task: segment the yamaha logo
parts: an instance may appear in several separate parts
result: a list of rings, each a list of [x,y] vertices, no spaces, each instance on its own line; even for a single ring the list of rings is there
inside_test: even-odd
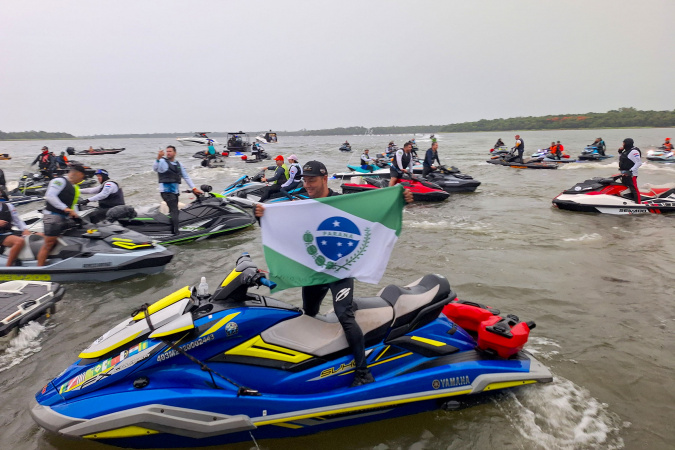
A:
[[[440,387],[440,381],[438,380],[433,380],[432,385],[433,388],[435,389],[439,389]]]

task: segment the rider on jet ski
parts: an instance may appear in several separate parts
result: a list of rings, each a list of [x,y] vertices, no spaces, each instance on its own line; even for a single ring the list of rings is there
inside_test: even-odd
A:
[[[56,167],[56,160],[49,151],[48,146],[42,146],[42,153],[37,156],[31,164],[31,167],[37,163],[40,171],[45,177],[51,178],[53,172]]]
[[[301,181],[302,173],[302,169],[298,162],[298,158],[294,153],[288,157],[289,162],[288,175],[288,179],[281,186],[280,191],[287,197],[291,200],[293,199],[289,192],[294,190],[300,185]]]
[[[360,160],[361,168],[365,170],[369,170],[371,173],[373,170],[373,166],[375,165],[375,161],[369,156],[369,149],[365,149],[363,154],[361,155]]]
[[[438,162],[438,165],[441,165],[438,155],[437,151],[438,147],[438,143],[434,142],[431,146],[426,152],[425,157],[423,163],[423,177],[425,177],[431,172],[437,169],[437,167],[432,165],[434,161]]]
[[[375,381],[367,366],[365,351],[365,343],[363,333],[355,319],[353,300],[354,278],[348,278],[326,284],[302,287],[303,311],[308,315],[313,317],[319,313],[320,305],[330,288],[333,298],[333,305],[335,313],[344,330],[345,336],[354,355],[355,371],[355,377],[351,386],[355,387]],[[311,199],[324,198],[339,195],[328,187],[328,173],[324,164],[318,161],[310,161],[302,167],[304,186]],[[261,218],[264,214],[264,206],[259,202],[255,208],[255,216]],[[407,189],[402,192],[407,203],[412,202],[412,194]]]
[[[596,147],[600,155],[605,156],[606,145],[603,139],[601,138],[596,138],[594,142],[589,146],[594,147]]]
[[[14,206],[8,202],[9,198],[4,186],[0,186],[0,246],[11,248],[7,260],[7,267],[12,266],[14,262],[26,242],[22,237],[12,234],[12,224],[21,231],[23,235],[29,235],[31,234],[26,225],[19,216]]]
[[[405,173],[411,175],[413,172],[413,162],[411,153],[412,149],[412,145],[411,142],[406,142],[403,148],[396,151],[394,158],[390,167],[390,179],[389,186],[393,186],[397,184]]]
[[[284,163],[284,157],[281,155],[277,155],[275,159],[276,166],[263,167],[263,170],[276,170],[271,178],[262,177],[262,182],[274,182],[266,188],[259,201],[262,202],[268,199],[273,194],[281,191],[281,187],[289,178],[289,173],[288,168]]]
[[[67,177],[58,177],[50,181],[44,197],[46,206],[43,212],[44,234],[45,235],[44,242],[37,256],[37,266],[44,266],[48,255],[57,242],[58,237],[66,230],[74,226],[74,219],[79,218],[76,211],[76,207],[79,196],[79,188],[77,185],[83,181],[85,177],[85,170],[83,166],[79,165],[72,165]]]
[[[664,144],[663,142],[662,147],[667,151],[672,151],[673,149],[673,145],[670,141],[670,138],[666,138]]]
[[[99,201],[99,207],[92,213],[88,217],[92,223],[97,223],[104,219],[108,210],[113,207],[125,204],[122,188],[114,181],[109,179],[109,175],[107,171],[103,169],[98,169],[95,173],[100,185],[90,188],[80,189],[80,194],[97,194],[80,202],[81,205],[86,205],[92,201]]]
[[[637,204],[641,203],[640,193],[637,184],[638,168],[642,165],[641,158],[641,153],[640,149],[634,146],[634,140],[631,138],[627,138],[623,140],[623,145],[619,150],[620,155],[619,160],[619,168],[621,172],[622,183],[629,188]]]
[[[495,144],[493,148],[496,149],[500,147],[502,147],[506,145],[500,137],[497,142]]]

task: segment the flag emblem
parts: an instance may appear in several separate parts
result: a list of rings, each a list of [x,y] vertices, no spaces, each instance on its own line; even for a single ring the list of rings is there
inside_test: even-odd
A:
[[[370,228],[365,228],[363,236],[358,226],[352,221],[345,217],[339,216],[333,216],[321,221],[315,233],[308,231],[304,233],[303,238],[307,252],[314,260],[317,265],[337,271],[347,268],[361,256],[367,248],[370,240]],[[355,254],[349,257],[353,253]]]

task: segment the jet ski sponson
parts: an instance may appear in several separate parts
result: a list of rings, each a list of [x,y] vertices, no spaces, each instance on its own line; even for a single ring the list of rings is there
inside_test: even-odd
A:
[[[147,236],[159,242],[176,244],[202,240],[221,236],[241,230],[253,225],[255,221],[254,217],[219,194],[210,192],[212,188],[206,184],[200,187],[205,193],[179,211],[179,235],[173,235],[171,219],[168,215],[157,212],[152,214],[140,215],[130,218],[117,218],[118,222],[125,227]]]
[[[21,265],[6,267],[7,254],[0,254],[0,279],[10,280],[71,281],[108,281],[126,278],[138,275],[160,273],[172,259],[173,253],[160,245],[153,243],[149,237],[114,224],[94,226],[90,224],[84,224],[82,228],[76,227],[68,230],[58,238],[57,244],[52,250],[45,266],[38,267],[36,259],[43,242],[43,237],[35,234],[23,237],[26,242],[18,256]]]
[[[343,331],[333,312],[311,318],[294,305],[249,291],[250,287],[273,286],[245,254],[212,295],[197,296],[195,287],[186,286],[149,306],[145,304],[82,351],[78,360],[37,392],[30,414],[42,428],[71,437],[78,437],[118,446],[139,448],[196,447],[227,444],[254,439],[291,437],[438,409],[448,400],[461,401],[502,389],[553,380],[550,371],[525,350],[505,358],[477,347],[476,339],[440,313],[445,305],[456,298],[446,277],[429,274],[406,286],[389,285],[373,297],[355,299],[356,319],[364,333],[368,366],[376,381],[352,388],[354,361]]]
[[[474,192],[481,183],[469,175],[461,173],[460,170],[453,166],[449,168],[444,166],[439,166],[437,171],[431,172],[423,179],[432,183],[440,187],[447,192]]]
[[[0,338],[14,332],[31,321],[46,317],[55,312],[55,304],[62,299],[66,289],[57,283],[37,281],[15,280],[0,283]]]
[[[659,188],[653,187],[648,190],[640,189],[642,203],[638,204],[632,198],[629,188],[618,181],[620,175],[607,178],[593,178],[577,184],[570,189],[564,191],[552,200],[553,205],[559,209],[582,212],[595,212],[619,215],[650,214],[663,214],[675,212],[675,190],[672,186]]]
[[[406,180],[399,182],[403,187],[411,192],[415,201],[432,202],[444,201],[449,197],[449,193],[445,191],[439,186],[433,183],[422,180]],[[364,192],[389,186],[389,180],[383,179],[365,177],[362,184],[352,183],[343,183],[341,186],[343,194],[348,194]]]

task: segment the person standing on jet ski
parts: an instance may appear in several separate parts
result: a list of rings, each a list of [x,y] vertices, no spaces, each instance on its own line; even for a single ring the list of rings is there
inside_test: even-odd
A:
[[[634,198],[636,203],[640,204],[641,200],[640,193],[637,184],[638,168],[642,165],[641,158],[641,150],[634,146],[634,142],[632,138],[627,138],[623,140],[623,145],[619,150],[620,155],[619,160],[619,169],[621,172],[621,182],[629,188]]]
[[[502,147],[506,145],[500,137],[497,142],[495,144],[493,148],[496,149],[500,147]]]
[[[601,156],[605,156],[606,145],[602,138],[596,138],[594,142],[589,146],[594,147],[596,147],[598,152]]]
[[[368,369],[365,351],[365,342],[362,330],[356,321],[353,300],[354,278],[346,278],[332,283],[302,287],[303,312],[312,317],[316,316],[319,312],[321,304],[329,289],[333,296],[333,308],[343,329],[350,348],[354,355],[355,371],[355,376],[351,386],[355,387],[376,381]],[[318,161],[310,161],[302,167],[303,173],[304,186],[310,198],[315,199],[341,195],[328,188],[328,172],[324,164]],[[264,206],[258,202],[255,208],[255,216],[261,218],[264,214]],[[404,189],[403,195],[407,203],[412,202],[412,193]]]
[[[83,181],[85,177],[85,170],[83,166],[79,165],[72,165],[67,177],[59,177],[55,178],[49,182],[44,198],[47,206],[42,210],[43,214],[44,234],[44,242],[37,256],[37,266],[44,266],[49,253],[55,245],[59,236],[65,231],[75,225],[73,219],[80,219],[75,209],[79,196],[79,188],[77,185]]]
[[[53,156],[51,155],[47,146],[43,146],[42,153],[37,156],[31,164],[31,166],[38,164],[39,169],[42,174],[48,178],[52,178],[52,174],[55,167],[55,162]]]
[[[524,140],[519,136],[521,135],[515,135],[516,142],[514,148],[517,152],[517,156],[516,161],[521,163],[525,162],[523,161],[524,145]]]
[[[176,150],[173,145],[166,146],[166,158],[164,150],[160,150],[156,160],[153,165],[153,171],[158,173],[159,188],[162,198],[168,206],[172,223],[172,231],[174,235],[179,235],[179,213],[178,200],[180,193],[181,178],[185,180],[188,185],[195,194],[202,194],[202,191],[196,188],[184,167],[179,162],[175,160]]]
[[[262,182],[273,182],[273,184],[269,185],[265,190],[259,201],[263,202],[271,197],[273,194],[281,191],[281,187],[289,178],[289,172],[288,168],[284,163],[284,157],[281,155],[277,155],[275,159],[276,166],[265,167],[263,170],[275,170],[275,171],[272,177],[268,178],[263,177]]]
[[[295,189],[300,185],[301,181],[302,173],[302,169],[298,162],[298,158],[294,153],[288,157],[289,162],[288,173],[288,179],[282,184],[279,191],[291,200],[294,199],[289,192],[293,191]]]
[[[405,173],[412,175],[413,171],[413,162],[411,153],[412,145],[410,142],[406,142],[402,150],[401,149],[397,150],[390,167],[390,179],[389,186],[393,186],[400,182],[400,180]]]
[[[81,205],[86,205],[90,202],[94,201],[98,201],[99,205],[97,209],[88,216],[92,223],[97,223],[104,219],[108,210],[113,207],[125,204],[122,188],[114,181],[109,179],[109,173],[103,169],[98,169],[95,173],[100,185],[90,188],[80,189],[80,194],[96,194],[91,197],[80,202]]]
[[[428,174],[437,169],[437,167],[433,165],[433,162],[436,161],[440,167],[440,162],[437,151],[438,147],[438,143],[434,142],[431,146],[426,152],[425,157],[423,163],[423,177],[426,177]]]
[[[0,246],[10,248],[7,260],[7,267],[12,266],[18,255],[25,244],[25,239],[12,233],[12,226],[16,227],[21,231],[24,236],[31,234],[26,225],[19,216],[14,206],[10,204],[8,195],[3,185],[0,189]]]

